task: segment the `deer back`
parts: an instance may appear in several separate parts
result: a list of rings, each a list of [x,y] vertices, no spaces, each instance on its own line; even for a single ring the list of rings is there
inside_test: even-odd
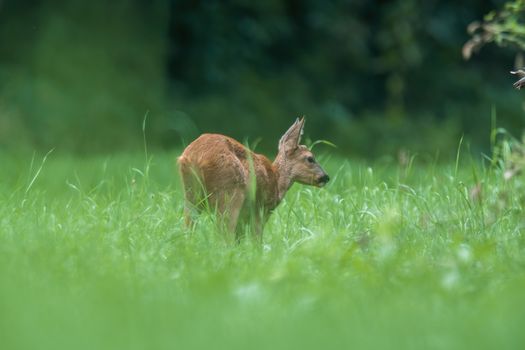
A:
[[[189,145],[178,160],[182,177],[187,179],[191,177],[196,178],[198,183],[189,186],[201,185],[207,193],[214,193],[241,188],[250,194],[255,184],[255,203],[259,206],[272,209],[278,204],[277,179],[277,174],[271,162],[264,156],[253,152],[237,141],[227,136],[216,134],[203,134]],[[184,186],[188,186],[187,180]]]

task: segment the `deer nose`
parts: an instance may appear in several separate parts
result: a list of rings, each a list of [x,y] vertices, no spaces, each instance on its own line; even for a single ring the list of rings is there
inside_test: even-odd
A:
[[[329,174],[324,174],[323,176],[319,178],[319,183],[321,183],[325,184],[329,182],[330,178],[328,175]]]

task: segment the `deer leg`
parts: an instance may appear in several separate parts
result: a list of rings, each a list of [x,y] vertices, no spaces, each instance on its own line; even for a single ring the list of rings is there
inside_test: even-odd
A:
[[[261,208],[256,208],[254,204],[245,204],[240,216],[239,222],[243,224],[241,227],[237,226],[237,242],[244,236],[245,232],[243,229],[247,227],[249,228],[250,237],[259,243],[262,243],[262,239],[263,229],[265,224],[267,220],[267,215],[265,215]]]
[[[194,197],[192,192],[190,188],[188,188],[186,183],[183,180],[184,202],[184,218],[185,224],[187,228],[191,228],[194,224],[192,216],[192,207],[194,206],[193,201]]]
[[[198,198],[202,197],[198,193],[195,193],[195,187],[191,184],[186,183],[188,182],[183,182],[184,186],[184,218],[185,224],[187,228],[192,229],[195,223],[194,218],[200,211],[199,205],[199,201],[204,201]]]
[[[220,218],[220,225],[230,234],[235,235],[238,230],[239,217],[244,205],[245,197],[245,191],[241,188],[237,188],[232,190],[213,194],[211,200],[215,202],[217,213]]]
[[[184,209],[184,217],[185,225],[188,229],[192,229],[194,227],[195,223],[193,218],[193,214],[194,210],[192,208],[193,205],[187,200],[185,200]]]
[[[239,217],[244,204],[245,198],[245,194],[244,190],[240,189],[236,189],[230,197],[230,201],[228,205],[228,214],[227,212],[228,218],[228,230],[234,234],[236,230],[239,222]]]
[[[183,191],[184,193],[184,219],[186,227],[190,229],[194,227],[194,221],[193,217],[199,210],[198,208],[200,188],[200,183],[196,174],[188,163],[187,160],[181,157],[179,160],[179,168]]]
[[[263,211],[257,211],[256,213],[255,211],[255,216],[253,222],[253,228],[252,230],[254,238],[258,243],[262,243],[263,229],[268,217]]]

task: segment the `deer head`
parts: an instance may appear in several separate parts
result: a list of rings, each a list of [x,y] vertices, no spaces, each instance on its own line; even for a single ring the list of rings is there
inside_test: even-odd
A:
[[[319,187],[323,187],[329,180],[329,176],[317,162],[313,153],[305,146],[300,144],[301,137],[303,133],[304,122],[304,117],[300,119],[298,118],[295,122],[280,139],[278,149],[278,154],[275,163],[279,170],[280,177],[285,177],[280,179],[281,184],[287,182],[288,188],[294,182],[298,182],[307,185],[311,185]]]

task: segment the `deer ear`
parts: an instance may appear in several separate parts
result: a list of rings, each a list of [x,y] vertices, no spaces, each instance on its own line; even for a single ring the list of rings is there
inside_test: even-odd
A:
[[[283,151],[288,152],[293,150],[298,147],[303,133],[304,121],[304,117],[296,119],[295,123],[289,128],[281,138],[279,142],[279,151]]]

